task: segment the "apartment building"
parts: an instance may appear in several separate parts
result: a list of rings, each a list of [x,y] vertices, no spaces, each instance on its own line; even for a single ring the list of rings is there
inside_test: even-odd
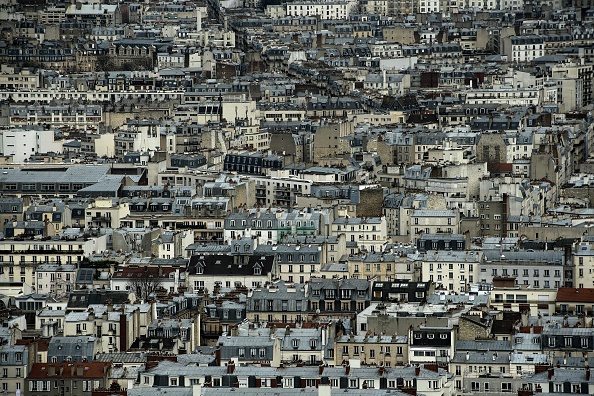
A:
[[[352,315],[362,311],[370,305],[370,283],[365,279],[334,279],[312,278],[308,286],[309,296],[309,312],[315,315],[321,315],[331,317],[343,317],[345,314]]]
[[[16,394],[25,392],[25,379],[28,375],[29,370],[34,362],[34,357],[30,356],[29,352],[29,347],[24,345],[14,345],[7,344],[0,346],[0,368],[2,371],[2,376],[0,379],[0,384],[2,391],[6,394]]]
[[[39,75],[31,68],[21,68],[5,65],[0,65],[0,89],[7,90],[32,90],[40,87],[40,83]]]
[[[227,255],[196,255],[192,256],[188,267],[187,280],[188,287],[196,292],[207,290],[212,291],[217,287],[223,287],[227,289],[241,287],[258,288],[270,281],[277,276],[276,256],[272,255],[258,255],[249,253],[234,257]]]
[[[48,294],[54,298],[61,298],[67,296],[71,291],[75,289],[75,285],[77,270],[77,266],[72,264],[40,264],[36,269],[36,274],[34,287],[38,294]]]
[[[354,3],[346,1],[314,2],[316,1],[299,1],[286,4],[286,15],[290,17],[317,16],[324,20],[326,19],[330,20],[335,19],[348,19],[350,13]]]
[[[34,394],[43,392],[44,395],[55,396],[59,396],[68,392],[68,394],[79,396],[86,396],[91,395],[94,390],[105,389],[110,385],[108,381],[112,363],[94,362],[64,362],[62,363],[34,363],[29,373],[25,382],[25,389],[27,389],[27,394]]]
[[[359,359],[367,364],[388,367],[393,367],[408,364],[409,360],[409,349],[408,336],[404,335],[374,335],[370,334],[360,335],[352,335],[340,335],[334,342],[334,364],[338,366],[352,359]]]
[[[105,121],[103,117],[102,106],[94,104],[90,104],[83,106],[76,103],[72,104],[65,101],[61,101],[61,96],[57,96],[51,103],[39,104],[25,104],[17,103],[9,105],[9,120],[11,126],[16,127],[24,128],[29,125],[50,125],[58,127],[91,128]],[[33,100],[36,95],[43,96],[38,90],[34,93],[28,94],[23,93],[14,96],[23,96],[21,102],[38,102]],[[74,101],[82,98],[73,98]],[[60,91],[58,88],[55,92]],[[27,97],[31,95],[30,99]]]
[[[34,286],[38,281],[34,276],[37,267],[41,264],[72,264],[80,262],[83,258],[106,250],[107,236],[75,239],[74,240],[45,238],[29,240],[9,239],[0,242],[0,276],[0,280],[4,282],[22,282]]]
[[[321,251],[316,245],[288,245],[283,244],[276,246],[264,245],[258,246],[255,252],[258,254],[269,254],[276,255],[278,274],[281,280],[291,283],[293,282],[303,284],[310,281],[311,278],[319,276],[322,264],[322,256]]]
[[[121,219],[128,217],[130,214],[129,202],[121,201],[111,198],[97,198],[87,206],[85,213],[85,224],[92,227],[121,228]]]
[[[338,236],[345,233],[347,242],[356,242],[359,249],[374,252],[381,252],[388,239],[387,232],[387,225],[385,217],[371,217],[367,218],[339,217],[334,220],[331,226],[331,235]]]
[[[454,234],[459,234],[459,224],[460,214],[458,210],[439,210],[417,209],[412,211],[410,218],[410,223],[408,232],[413,238],[414,243],[419,238],[421,234],[439,234],[443,233]]]
[[[515,279],[515,284],[540,289],[558,288],[563,286],[572,287],[574,279],[574,271],[572,266],[566,266],[564,253],[560,251],[516,251],[484,250],[485,261],[481,263],[478,281],[491,283],[493,279],[499,277]]]
[[[484,253],[477,251],[440,251],[430,250],[423,254],[415,255],[410,258],[421,265],[422,282],[435,282],[436,289],[443,288],[453,291],[460,292],[466,292],[470,286],[479,280],[479,275],[481,266],[485,259]]]
[[[282,323],[286,323],[305,320],[309,312],[311,312],[308,302],[309,291],[307,285],[294,284],[282,282],[275,282],[267,286],[261,287],[248,291],[247,307],[247,316],[250,321],[257,322],[261,320],[270,322],[279,321]]]

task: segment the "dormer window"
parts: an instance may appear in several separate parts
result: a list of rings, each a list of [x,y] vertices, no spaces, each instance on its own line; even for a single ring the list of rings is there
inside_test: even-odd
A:
[[[259,266],[255,266],[257,267],[254,267],[254,275],[261,275],[261,271],[262,271],[260,267]]]

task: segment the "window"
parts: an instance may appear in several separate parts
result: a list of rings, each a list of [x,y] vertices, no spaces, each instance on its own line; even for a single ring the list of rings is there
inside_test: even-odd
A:
[[[478,382],[473,381],[472,383],[471,381],[471,390],[475,392],[481,391],[480,390],[480,383]]]
[[[512,392],[512,384],[510,383],[504,382],[502,383],[501,384],[501,388],[502,392]]]

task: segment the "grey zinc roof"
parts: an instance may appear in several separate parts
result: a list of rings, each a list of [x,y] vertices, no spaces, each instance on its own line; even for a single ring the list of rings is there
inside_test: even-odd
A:
[[[221,376],[225,374],[228,368],[221,366],[208,366],[204,367],[192,366],[186,366],[176,362],[166,361],[162,361],[154,368],[147,371],[154,375],[168,376],[173,374],[181,376],[200,376],[202,375]]]
[[[305,299],[305,291],[301,289],[302,285],[298,284],[295,285],[295,292],[287,292],[287,285],[283,282],[277,282],[272,285],[277,286],[277,290],[271,292],[268,288],[264,287],[254,290],[251,299]]]
[[[452,363],[457,363],[480,364],[486,363],[491,364],[509,364],[509,354],[505,353],[491,352],[480,352],[468,351],[466,352],[457,352],[451,360]]]
[[[563,264],[564,260],[564,252],[559,251],[544,250],[540,251],[504,251],[503,254],[505,256],[504,260],[507,262],[550,263],[557,264]],[[493,249],[495,250],[484,250],[485,257],[487,261],[500,261],[501,250]]]
[[[482,254],[481,252],[469,251],[444,251],[430,250],[425,253],[424,260],[430,262],[477,262],[481,260]]]
[[[109,166],[73,166],[64,171],[59,171],[48,169],[41,172],[24,169],[9,169],[3,170],[0,174],[0,183],[16,183],[20,182],[31,183],[51,183],[60,182],[69,183],[74,182],[91,183],[95,183],[104,177],[109,173]]]
[[[213,353],[210,355],[197,353],[193,353],[189,354],[178,355],[177,360],[178,363],[186,365],[186,366],[191,365],[209,365],[213,363],[216,359]]]
[[[508,341],[488,340],[483,340],[479,341],[473,340],[459,340],[456,345],[456,350],[467,351],[489,351],[512,352],[512,347]]]
[[[131,388],[126,391],[129,396],[145,396],[148,392],[153,396],[193,396],[193,389],[190,387],[181,387],[177,388],[171,387],[152,387],[147,393],[147,388]],[[219,392],[212,392],[211,395],[219,395]],[[211,390],[215,391],[219,391],[219,387]],[[201,395],[206,394],[202,390]]]
[[[217,342],[217,345],[224,344],[221,346],[230,347],[238,347],[244,346],[248,347],[253,346],[272,346],[275,342],[268,336],[238,336],[230,337],[220,336]]]
[[[414,210],[412,214],[411,213],[411,217],[450,217],[455,216],[455,212],[451,210],[437,210],[417,209],[419,210]]]
[[[96,339],[94,336],[72,336],[66,337],[54,336],[50,341],[48,347],[48,356],[93,356]]]
[[[137,352],[133,353],[101,353],[96,355],[94,360],[98,362],[108,362],[129,364],[132,363],[146,363],[147,359],[146,353],[142,352]]]

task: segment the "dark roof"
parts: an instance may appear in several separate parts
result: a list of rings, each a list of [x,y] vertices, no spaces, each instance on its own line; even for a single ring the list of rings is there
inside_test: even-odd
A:
[[[190,274],[197,274],[197,267],[202,266],[202,275],[212,275],[241,276],[254,275],[254,267],[260,266],[262,275],[269,274],[272,270],[274,259],[274,255],[249,255],[247,261],[235,262],[234,256],[224,255],[195,255],[191,257],[188,269]]]
[[[121,291],[99,291],[94,290],[90,291],[81,291],[83,292],[76,291],[70,294],[67,309],[87,308],[90,304],[100,304],[105,305],[110,299],[112,304],[122,304],[126,302],[129,296],[127,292]]]

